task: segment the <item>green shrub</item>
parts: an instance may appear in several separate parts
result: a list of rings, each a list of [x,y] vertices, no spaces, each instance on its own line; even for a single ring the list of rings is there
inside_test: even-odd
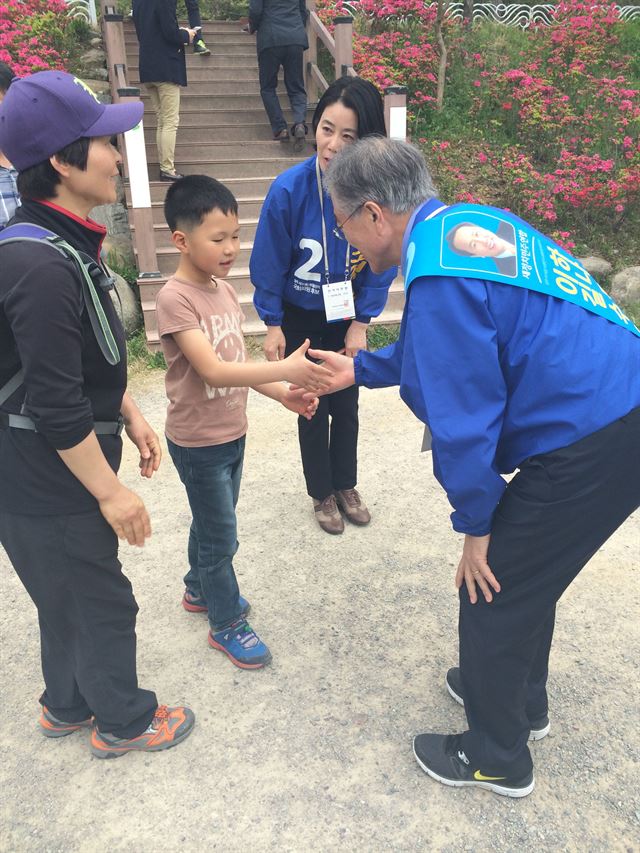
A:
[[[134,373],[146,370],[166,370],[166,363],[162,351],[151,352],[147,346],[145,330],[141,329],[127,341],[127,356],[129,371]]]
[[[396,324],[386,325],[376,325],[369,326],[367,333],[367,338],[368,348],[373,351],[380,349],[393,343],[398,339],[400,326]]]

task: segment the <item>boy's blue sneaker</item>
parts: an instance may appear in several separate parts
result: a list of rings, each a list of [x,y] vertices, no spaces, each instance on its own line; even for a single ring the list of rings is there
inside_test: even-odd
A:
[[[245,669],[255,669],[262,668],[271,661],[272,657],[267,647],[260,639],[244,618],[240,618],[223,630],[215,632],[210,629],[208,637],[208,642],[211,647],[224,652],[235,666]]]
[[[196,595],[188,589],[185,589],[182,601],[182,606],[186,611],[194,613],[208,613],[208,608],[206,600],[202,597]],[[250,604],[241,594],[239,597],[240,608],[241,607],[240,617],[246,617],[251,608]]]

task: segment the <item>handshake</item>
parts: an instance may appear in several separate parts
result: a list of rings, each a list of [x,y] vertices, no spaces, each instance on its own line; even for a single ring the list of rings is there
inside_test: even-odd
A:
[[[307,338],[302,345],[281,362],[284,372],[285,379],[298,388],[310,393],[321,395],[334,392],[354,384],[353,359],[331,351],[318,350],[310,349],[310,342]]]
[[[291,383],[288,394],[289,402],[298,402],[295,411],[310,419],[317,409],[319,396],[342,390],[354,384],[354,374],[353,359],[331,351],[309,349],[310,343],[308,338],[301,346],[280,363],[285,370],[285,379]],[[289,409],[294,407],[283,400]],[[300,409],[304,405],[304,412]]]

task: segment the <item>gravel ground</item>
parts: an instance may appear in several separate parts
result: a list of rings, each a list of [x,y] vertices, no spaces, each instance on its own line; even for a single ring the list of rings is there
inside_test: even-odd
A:
[[[156,690],[162,703],[189,703],[197,713],[196,730],[181,747],[157,755],[130,754],[115,762],[91,758],[85,732],[55,741],[41,738],[36,725],[40,687],[37,614],[0,551],[3,705],[1,851],[223,851],[240,846],[263,851],[521,851],[525,850],[640,851],[640,796],[638,792],[638,584],[640,525],[638,514],[627,521],[579,577],[559,605],[550,684],[552,731],[533,747],[537,787],[531,796],[518,802],[477,790],[454,790],[434,783],[418,768],[411,751],[411,736],[420,730],[453,731],[464,728],[463,712],[444,691],[444,673],[457,659],[455,568],[461,543],[448,524],[449,504],[431,473],[430,455],[419,453],[422,429],[392,389],[361,393],[360,486],[374,517],[368,529],[348,527],[342,537],[330,537],[316,528],[299,465],[294,417],[272,402],[252,393],[245,473],[239,507],[240,547],[236,565],[242,591],[253,605],[252,623],[273,651],[273,664],[261,672],[240,671],[206,645],[206,619],[180,608],[188,521],[187,501],[169,458],[151,483],[137,478],[133,450],[127,447],[121,476],[142,494],[151,513],[155,534],[143,550],[123,546],[121,556],[139,602],[139,683]],[[161,431],[165,405],[161,372],[136,376],[130,388],[150,422]]]

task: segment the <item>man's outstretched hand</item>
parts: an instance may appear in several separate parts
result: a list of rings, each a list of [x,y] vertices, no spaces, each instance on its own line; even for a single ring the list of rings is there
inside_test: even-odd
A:
[[[344,355],[330,351],[309,349],[307,353],[311,358],[321,360],[325,367],[329,368],[333,375],[327,382],[327,387],[323,387],[318,393],[322,395],[345,389],[355,384],[354,365],[353,359]]]

